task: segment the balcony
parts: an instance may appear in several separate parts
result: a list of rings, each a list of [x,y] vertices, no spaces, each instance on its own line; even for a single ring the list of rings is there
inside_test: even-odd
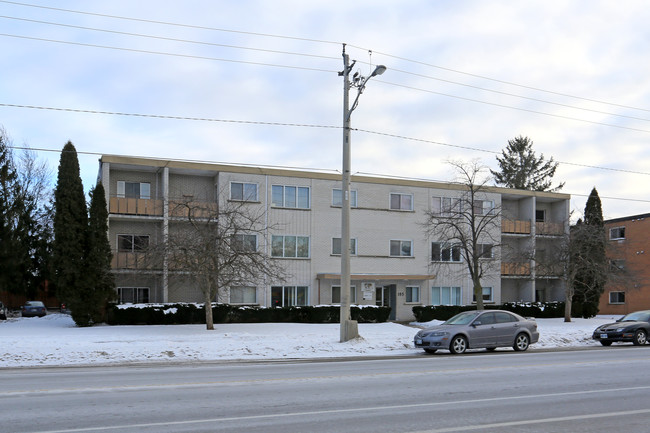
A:
[[[530,263],[508,262],[501,262],[501,276],[528,276],[531,274],[531,270]]]
[[[141,252],[114,252],[111,265],[113,269],[149,269],[151,268],[150,264],[146,262],[146,258],[145,253]]]
[[[209,218],[216,219],[218,209],[218,205],[214,202],[184,201],[170,201],[169,206],[169,216],[179,218],[187,218],[191,212],[192,216],[195,218]]]
[[[109,213],[114,214],[132,215],[153,216],[163,216],[163,204],[162,200],[119,197],[111,197],[109,201]]]
[[[531,222],[526,220],[514,220],[502,219],[501,225],[501,229],[502,233],[517,234],[531,234]]]
[[[535,222],[536,230],[536,235],[543,235],[560,236],[565,234],[564,224],[560,223],[546,222]]]

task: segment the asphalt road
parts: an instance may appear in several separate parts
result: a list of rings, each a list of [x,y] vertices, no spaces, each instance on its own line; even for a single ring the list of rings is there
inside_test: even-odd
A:
[[[576,432],[650,431],[650,378],[650,347],[619,346],[592,350],[518,353],[510,351],[480,352],[458,356],[440,353],[406,358],[292,362],[219,363],[99,367],[0,369],[0,432],[67,432],[339,432]]]

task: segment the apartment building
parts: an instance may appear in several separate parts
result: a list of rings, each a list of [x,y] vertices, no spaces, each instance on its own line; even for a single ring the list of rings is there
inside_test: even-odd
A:
[[[614,219],[606,220],[605,225],[607,240],[607,253],[612,272],[599,303],[599,314],[623,315],[633,311],[650,309],[650,285],[648,278],[650,274],[650,214],[642,214]]]
[[[340,298],[341,208],[341,177],[335,173],[105,155],[100,158],[99,178],[106,190],[109,212],[109,237],[114,256],[113,265],[119,301],[123,303],[160,302],[202,302],[202,293],[187,280],[175,278],[167,267],[153,268],[142,259],[147,248],[160,241],[183,215],[175,213],[173,203],[183,201],[202,202],[208,210],[226,201],[242,201],[263,212],[269,230],[267,242],[255,239],[258,248],[263,248],[284,267],[289,277],[282,282],[270,281],[250,287],[231,287],[224,301],[234,304],[270,306],[339,304]],[[465,193],[465,186],[458,184],[367,176],[353,176],[351,180],[351,304],[391,306],[391,319],[401,321],[413,320],[412,307],[418,305],[468,305],[474,302],[471,280],[459,249],[445,240],[425,235],[426,213],[436,213]],[[551,265],[554,250],[568,233],[569,195],[491,187],[483,195],[475,212],[481,214],[498,213],[497,223],[482,246],[485,259],[491,264],[482,281],[484,302],[496,304],[508,301],[551,301],[565,299],[561,267]]]

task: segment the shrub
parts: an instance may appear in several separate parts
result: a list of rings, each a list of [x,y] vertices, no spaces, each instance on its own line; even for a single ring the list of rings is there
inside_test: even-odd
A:
[[[544,318],[551,318],[564,317],[564,302],[511,302],[500,305],[492,305],[486,306],[486,309],[500,309],[510,311],[525,317]],[[414,306],[413,311],[416,322],[428,322],[434,320],[446,320],[461,312],[471,310],[475,310],[476,306]]]

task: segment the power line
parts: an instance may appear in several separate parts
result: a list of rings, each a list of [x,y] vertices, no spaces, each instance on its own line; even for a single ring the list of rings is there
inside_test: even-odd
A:
[[[305,53],[300,53],[267,49],[246,47],[233,45],[215,43],[182,39],[136,33],[118,31],[80,26],[60,23],[22,18],[0,15],[0,18],[30,22],[77,29],[115,34],[127,36],[131,36],[154,39],[167,41],[188,43],[200,45],[238,49],[291,55],[320,58],[334,60],[340,60],[340,57],[325,56]]]
[[[76,14],[95,16],[114,19],[181,27],[255,36],[329,44],[341,45],[341,42],[308,38],[303,38],[283,35],[244,31],[163,21],[152,20],[104,14],[45,6],[6,0],[0,0],[3,3],[11,4],[28,7],[44,9]],[[482,79],[498,83],[575,99],[641,111],[650,112],[650,109],[646,109],[589,98],[558,92],[498,79],[432,64],[425,62],[394,55],[358,46],[352,44],[348,44],[349,47],[373,52],[387,57],[437,69],[473,77]],[[480,88],[478,89],[499,93],[503,93],[494,90]],[[516,95],[510,95],[513,96],[535,100],[534,98],[528,98]],[[462,85],[466,84],[449,81],[455,84]],[[617,116],[634,118],[635,117],[618,115]],[[604,114],[617,115],[610,113],[602,113]],[[649,120],[647,119],[637,119],[640,120]],[[546,101],[542,101],[548,103],[553,103]],[[578,107],[571,108],[582,109]]]
[[[650,133],[650,130],[646,130],[642,129],[594,121],[567,116],[549,113],[528,109],[490,102],[438,92],[430,90],[422,89],[390,82],[377,79],[376,82],[398,87],[444,96],[457,99],[505,108],[552,117],[599,125],[634,131],[639,132]]]
[[[58,111],[65,112],[81,113],[146,118],[177,120],[210,122],[276,126],[303,127],[311,128],[342,129],[342,126],[275,122],[223,119],[194,117],[165,115],[103,111],[41,106],[0,103],[0,106],[18,108]],[[410,137],[402,135],[356,128],[352,128],[352,130],[365,133],[411,141],[438,145],[460,149],[493,154],[499,154],[501,152],[484,149],[441,142],[432,140]],[[644,172],[621,169],[576,163],[561,161],[556,161],[560,164],[609,171],[650,176],[650,173]]]
[[[166,25],[179,27],[206,30],[255,36],[267,37],[300,41],[320,43],[341,45],[341,42],[287,36],[283,35],[270,34],[235,30],[211,27],[178,23],[145,19],[136,18],[112,15],[96,13],[45,6],[5,0],[0,0],[0,2],[5,3],[29,7],[58,11],[63,12],[101,17],[138,22]]]
[[[179,57],[235,63],[282,68],[332,73],[336,73],[339,71],[333,70],[329,70],[318,68],[314,68],[286,65],[258,62],[237,60],[185,54],[162,52],[147,50],[107,46],[101,45],[57,40],[25,36],[0,33],[1,36],[32,40],[65,44],[89,47],[141,53]]]

